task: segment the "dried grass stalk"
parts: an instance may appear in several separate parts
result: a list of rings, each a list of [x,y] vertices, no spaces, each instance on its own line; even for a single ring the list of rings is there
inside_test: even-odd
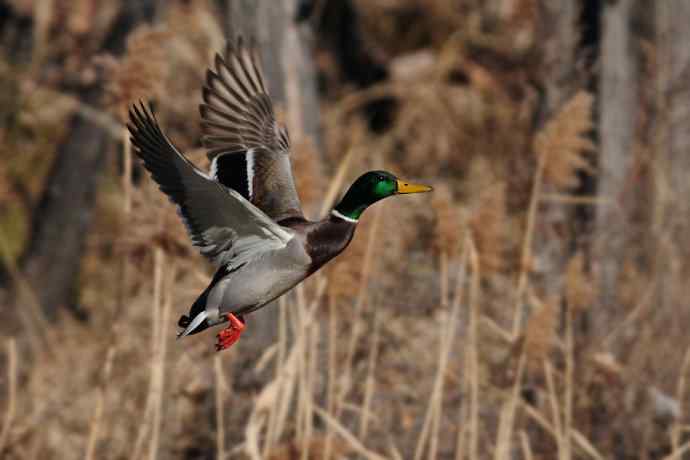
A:
[[[371,404],[373,397],[375,385],[375,373],[379,347],[380,327],[380,321],[379,314],[375,312],[374,323],[374,330],[372,335],[368,362],[367,367],[367,372],[365,380],[365,391],[362,406],[362,416],[360,420],[360,427],[358,435],[359,439],[364,440],[368,434],[369,416]]]
[[[571,431],[573,414],[574,374],[575,366],[573,330],[573,310],[569,307],[566,311],[565,338],[565,391],[563,405],[563,428],[562,445],[559,445],[559,456],[560,460],[570,460],[572,455]]]
[[[416,445],[414,459],[418,460],[422,458],[428,438],[429,440],[428,459],[434,459],[438,450],[440,423],[442,412],[443,394],[445,379],[448,368],[453,342],[456,334],[461,302],[464,296],[464,288],[466,277],[470,245],[468,240],[464,246],[460,268],[457,275],[455,295],[449,316],[442,318],[437,370],[423,425]]]
[[[388,439],[389,443],[389,451],[390,457],[394,460],[403,460],[402,454],[401,454],[399,450],[395,445],[391,437]]]
[[[287,440],[272,449],[269,456],[261,459],[264,460],[293,460],[296,456],[296,452],[298,452],[298,447],[293,440]],[[324,460],[325,440],[323,437],[315,437],[310,440],[309,452],[311,452],[309,460]],[[345,441],[338,439],[334,444],[333,450],[338,458],[348,458],[348,454],[355,452]]]
[[[567,302],[568,308],[572,309],[574,313],[582,312],[590,308],[596,298],[596,292],[592,281],[585,272],[584,259],[584,254],[580,251],[575,254],[569,261],[566,268],[565,287],[565,297]]]
[[[129,140],[129,133],[127,128],[123,127],[121,132],[123,145],[123,173],[121,179],[122,193],[122,206],[121,227],[125,228],[129,222],[132,208],[132,159],[131,144]],[[121,256],[120,265],[120,270],[118,300],[117,308],[111,313],[115,316],[115,311],[122,311],[125,307],[127,291],[129,283],[131,267],[129,253],[123,252]],[[123,109],[122,119],[125,119],[124,108]]]
[[[675,449],[668,455],[662,458],[664,460],[683,460],[683,455],[690,451],[690,440],[682,445]]]
[[[93,417],[90,426],[89,434],[85,456],[85,460],[89,460],[93,459],[97,443],[102,430],[103,414],[105,403],[105,397],[108,383],[109,384],[113,361],[115,353],[115,349],[112,345],[107,352],[100,383],[99,382],[98,394]]]
[[[3,423],[2,433],[0,431],[0,455],[3,452],[9,438],[10,429],[14,420],[16,411],[17,395],[17,358],[16,341],[13,337],[7,340],[7,360],[8,364],[7,369],[8,395],[7,402],[7,406]]]
[[[541,412],[524,401],[520,401],[521,408],[525,414],[541,428],[550,435],[551,435],[557,443],[558,433],[552,424],[543,416]],[[599,452],[583,434],[574,428],[572,428],[570,434],[571,438],[580,450],[596,460],[604,460],[604,456]]]
[[[554,373],[553,368],[550,362],[545,360],[542,361],[543,365],[545,379],[547,386],[547,392],[551,413],[553,433],[560,454],[562,442],[563,432],[561,414],[561,409],[559,403],[553,375]]]
[[[574,429],[572,429],[570,433],[572,439],[582,451],[588,455],[595,460],[604,460],[604,457],[584,435],[580,432]]]
[[[459,412],[459,421],[456,440],[455,456],[455,460],[464,460],[465,456],[466,448],[468,425],[466,422],[469,418],[469,405],[463,404]],[[464,382],[468,379],[464,379],[463,382]]]
[[[313,400],[314,382],[311,370],[313,368],[314,356],[318,351],[318,347],[315,342],[318,338],[318,322],[311,322],[308,316],[308,308],[305,293],[304,285],[299,285],[296,289],[298,319],[297,334],[306,338],[297,342],[301,349],[299,353],[298,366],[300,384],[298,385],[297,426],[297,441],[301,447],[301,460],[308,460],[310,451],[313,432]]]
[[[167,31],[147,25],[140,25],[127,38],[126,55],[110,69],[113,75],[110,86],[113,104],[120,116],[126,116],[128,106],[142,98],[148,99],[161,94],[163,81],[167,72],[166,46],[169,36]]]
[[[303,356],[315,336],[311,333],[312,327],[316,327],[314,319],[316,310],[322,299],[326,285],[324,278],[316,277],[317,285],[312,297],[307,301],[306,296],[302,296],[296,308],[282,308],[289,317],[283,322],[291,324],[292,331],[296,339],[273,381],[269,382],[256,399],[245,430],[246,441],[243,450],[253,459],[269,458],[273,449],[277,447],[277,442],[285,431],[291,414],[297,413],[296,426],[298,430],[297,440],[301,447],[305,447],[303,442],[312,431],[310,416],[313,412],[312,390],[309,386],[313,380],[309,380],[308,363]],[[298,397],[296,410],[291,412],[295,393]],[[261,438],[262,432],[266,433],[262,447]],[[300,389],[305,386],[306,390]]]
[[[506,189],[505,184],[499,184],[484,191],[481,197],[479,206],[470,218],[469,225],[472,232],[479,256],[482,273],[498,271],[505,266],[504,256],[506,240],[505,233],[507,226]]]
[[[222,366],[222,359],[220,354],[216,354],[214,357],[215,394],[216,422],[216,456],[219,460],[225,458],[225,434],[224,430],[225,426],[224,417],[224,394],[226,390],[226,384]]]
[[[381,207],[375,207],[373,210],[373,217],[366,248],[362,262],[360,288],[357,294],[357,298],[353,314],[353,318],[361,318],[365,303],[367,298],[370,279],[370,275],[374,271],[375,261],[373,256],[376,248],[377,234],[380,219]],[[342,385],[341,385],[336,406],[336,417],[340,416],[345,399],[349,390],[352,373],[353,360],[359,340],[362,326],[360,322],[354,322],[352,333],[349,341],[341,378]]]
[[[253,458],[266,458],[268,454],[277,443],[285,429],[295,388],[298,383],[297,360],[297,347],[293,347],[285,361],[279,373],[262,391],[256,400],[250,416],[246,431],[246,453]],[[262,448],[260,440],[260,434],[264,426],[266,426],[266,434]]]
[[[386,460],[383,456],[367,449],[363,444],[336,419],[321,408],[315,405],[314,408],[315,413],[320,416],[323,421],[332,427],[336,434],[342,437],[352,448],[356,452],[364,458],[368,460]]]
[[[292,168],[295,175],[296,189],[300,191],[299,195],[305,209],[311,214],[317,210],[316,204],[320,202],[323,196],[325,184],[324,181],[323,166],[320,160],[322,158],[317,149],[312,138],[303,136],[292,141],[292,152],[291,154]]]
[[[680,372],[676,388],[675,398],[679,405],[679,413],[684,414],[685,399],[687,384],[687,375],[690,368],[690,348],[688,348],[685,353]],[[682,418],[679,418],[674,421],[674,425],[671,430],[671,442],[674,452],[680,449],[681,436],[684,430],[683,422]]]
[[[542,304],[535,300],[539,306],[532,313],[525,328],[524,341],[524,351],[527,358],[527,364],[532,369],[538,369],[542,367],[542,362],[548,358],[553,346],[556,337],[558,317],[557,306],[557,300],[552,300]]]
[[[512,438],[516,411],[520,397],[521,386],[526,359],[525,353],[521,353],[517,372],[510,396],[504,403],[501,409],[499,421],[499,426],[494,454],[494,460],[510,460],[512,457]]]
[[[328,382],[326,400],[327,398],[327,407],[326,409],[328,413],[334,413],[336,402],[336,377],[337,365],[336,361],[337,355],[337,315],[336,300],[335,296],[329,292],[328,298],[329,300],[329,316],[328,339]],[[326,434],[324,452],[324,460],[330,460],[333,447],[333,428],[328,424]]]
[[[439,260],[440,295],[442,308],[447,308],[449,304],[449,279],[448,275],[449,265],[449,259],[453,257],[458,246],[460,233],[459,229],[460,217],[459,209],[454,205],[452,192],[449,186],[443,183],[438,185],[432,198],[431,204],[436,216],[436,220],[434,244],[440,255]]]
[[[130,459],[137,460],[141,458],[149,432],[153,427],[155,410],[157,403],[157,398],[163,382],[159,382],[160,363],[159,347],[165,339],[160,332],[163,289],[164,263],[164,252],[159,248],[155,248],[154,253],[153,281],[154,279],[151,309],[151,356],[150,377],[145,408],[141,418],[141,423]],[[155,451],[153,441],[151,441],[150,455],[155,455]]]
[[[33,20],[34,24],[32,28],[33,34],[33,47],[31,59],[31,64],[32,74],[36,75],[40,65],[42,64],[45,56],[49,49],[48,45],[51,27],[55,25],[56,20],[55,1],[44,1],[35,2],[21,2],[13,1],[15,9],[23,3],[27,10],[23,12],[27,17],[33,15]]]
[[[324,217],[330,210],[334,204],[340,190],[350,167],[352,161],[356,155],[357,150],[354,147],[349,149],[338,165],[334,177],[330,180],[328,189],[326,192],[319,215]]]
[[[129,140],[129,133],[127,128],[123,128],[122,132],[123,152],[123,171],[122,178],[123,200],[123,208],[124,218],[126,219],[131,212],[132,204],[132,185],[131,181],[132,173],[132,159],[131,144]]]
[[[458,230],[460,219],[459,208],[455,205],[452,192],[449,186],[445,182],[435,186],[434,192],[431,198],[431,205],[435,212],[436,218],[435,234],[434,245],[439,252],[448,254],[449,257],[453,257],[459,245],[459,239],[460,233]]]
[[[543,154],[538,156],[537,168],[534,175],[530,201],[527,213],[526,226],[521,248],[520,269],[515,297],[512,334],[515,341],[518,337],[522,320],[524,298],[528,285],[528,277],[530,269],[532,254],[532,244],[538,208],[542,189],[546,160],[547,156]]]
[[[165,291],[169,292],[163,299],[163,303],[162,307],[158,309],[161,315],[153,320],[158,332],[158,343],[152,358],[152,367],[154,368],[153,379],[153,384],[151,388],[153,404],[152,417],[152,435],[149,448],[149,460],[155,460],[158,456],[162,423],[163,397],[165,378],[165,371],[167,344],[167,335],[163,333],[165,325],[169,324],[169,320],[172,302],[172,282],[174,278],[174,265],[173,268],[168,270],[168,281]],[[155,251],[155,256],[156,264],[160,264],[161,273],[165,263],[165,253],[158,247]]]
[[[534,142],[534,150],[537,155],[545,158],[544,171],[544,178],[549,183],[560,189],[570,189],[579,186],[578,170],[593,171],[585,154],[596,149],[588,134],[593,130],[592,112],[593,96],[585,91],[580,91],[571,98],[563,107],[544,127],[537,135]]]
[[[278,347],[275,372],[273,382],[278,381],[281,377],[281,373],[286,364],[286,358],[288,353],[287,336],[287,325],[288,327],[286,297],[279,298],[278,311],[279,309],[278,338]],[[281,433],[277,430],[278,421],[277,417],[278,411],[273,409],[268,415],[266,426],[266,437],[264,455],[266,454],[268,448],[276,443]]]
[[[321,334],[320,329],[320,325],[318,321],[314,321],[309,332],[310,339],[309,346],[310,350],[308,364],[308,371],[309,405],[306,411],[308,418],[308,429],[305,435],[309,441],[310,445],[306,452],[307,456],[315,441],[315,429],[313,421],[313,413],[314,401],[318,388],[317,384],[318,378],[317,370],[318,366],[319,350],[319,339]]]
[[[472,275],[470,283],[469,302],[470,310],[468,330],[468,342],[466,356],[466,360],[470,376],[469,381],[470,404],[469,417],[468,448],[470,460],[477,460],[479,456],[480,418],[479,417],[480,402],[479,371],[479,327],[480,313],[479,309],[480,283],[481,276],[479,256],[473,242],[470,238],[468,242],[470,262],[472,269]]]
[[[520,437],[521,445],[523,456],[525,460],[533,460],[534,457],[528,435],[524,430],[520,430]]]

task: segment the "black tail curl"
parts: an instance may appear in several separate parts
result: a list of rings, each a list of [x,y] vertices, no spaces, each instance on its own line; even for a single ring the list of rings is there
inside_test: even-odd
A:
[[[190,317],[186,315],[181,315],[178,321],[178,326],[182,328],[186,328],[190,323],[191,321]]]

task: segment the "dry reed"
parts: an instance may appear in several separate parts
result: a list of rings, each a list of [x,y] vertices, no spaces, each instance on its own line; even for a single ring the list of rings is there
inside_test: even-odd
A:
[[[675,399],[679,404],[679,414],[684,414],[685,399],[687,384],[688,371],[690,371],[690,347],[685,352],[680,371],[675,393]],[[682,434],[685,428],[683,424],[683,419],[679,417],[675,421],[670,433],[672,450],[675,452],[680,449],[680,442]]]
[[[509,184],[504,175],[501,165],[484,156],[475,156],[469,163],[466,180],[461,189],[466,226],[472,234],[479,253],[482,272],[485,278],[503,271],[509,267],[507,255],[507,250],[517,242],[509,232],[510,224],[510,218],[507,205],[506,194]]]
[[[521,247],[521,252],[518,282],[515,295],[512,332],[513,340],[518,337],[522,321],[524,297],[528,286],[528,278],[530,270],[532,255],[532,246],[539,202],[543,181],[545,166],[547,159],[547,155],[543,152],[538,155],[537,167],[534,175],[528,210],[527,209],[526,226]]]
[[[168,295],[163,295],[159,292],[162,303],[158,308],[154,309],[153,325],[156,332],[153,336],[157,338],[152,357],[153,381],[151,388],[153,404],[152,419],[152,433],[149,450],[149,460],[155,460],[158,456],[160,441],[160,435],[162,427],[164,387],[165,379],[166,357],[168,337],[164,332],[164,327],[169,323],[172,301],[172,282],[175,271],[174,265],[167,270],[168,281],[160,284]],[[163,250],[156,248],[155,253],[155,263],[162,273],[165,262]]]
[[[585,260],[583,252],[577,252],[569,261],[566,267],[565,280],[565,297],[568,307],[576,313],[584,311],[591,307],[596,298],[596,291],[594,287],[593,282],[587,275],[585,271]]]
[[[561,410],[559,404],[558,397],[553,375],[554,373],[552,365],[549,361],[544,360],[543,363],[544,374],[547,388],[548,399],[551,412],[551,422],[559,456],[561,455],[561,447],[563,444],[563,438],[564,434],[562,424]]]
[[[544,179],[558,188],[565,189],[573,188],[579,185],[578,170],[592,171],[589,161],[583,154],[595,150],[595,146],[588,136],[593,129],[592,114],[593,97],[589,93],[582,91],[574,95],[535,137],[534,150],[539,158],[544,158]]]
[[[109,381],[116,349],[111,346],[107,351],[103,367],[102,374],[99,384],[97,399],[93,417],[90,426],[90,431],[85,456],[85,460],[91,460],[95,457],[96,446],[103,427],[102,428],[106,393]]]
[[[362,413],[358,435],[358,439],[366,439],[368,432],[370,416],[370,410],[375,388],[375,374],[379,348],[380,332],[380,315],[374,312],[374,321],[373,332],[371,336],[370,349],[367,365],[367,370],[364,389],[364,396],[362,406]]]
[[[464,288],[469,260],[470,243],[467,239],[463,247],[463,252],[460,258],[460,266],[455,283],[455,292],[453,301],[449,311],[439,318],[440,323],[439,328],[441,333],[440,338],[437,367],[432,390],[421,430],[415,449],[414,458],[417,460],[422,458],[427,442],[429,446],[426,455],[431,459],[436,458],[438,447],[438,442],[440,423],[442,412],[443,393],[446,373],[449,365],[450,355],[455,337],[460,310],[460,306],[464,296]]]
[[[558,318],[557,299],[553,299],[546,302],[542,303],[535,299],[534,302],[539,306],[531,311],[532,312],[525,328],[524,337],[524,352],[527,357],[528,366],[534,369],[541,369],[543,361],[548,359],[556,338],[558,323]]]
[[[326,397],[327,404],[326,409],[327,413],[334,413],[336,405],[336,398],[337,348],[337,327],[338,321],[335,295],[329,290],[328,298],[329,310],[328,339],[328,368],[327,375],[328,383]],[[324,460],[330,460],[333,447],[333,429],[332,425],[328,425],[326,435],[324,451]]]
[[[465,458],[466,453],[470,460],[475,460],[479,458],[480,421],[479,416],[480,403],[478,339],[480,314],[479,310],[480,282],[481,273],[479,259],[475,246],[471,238],[466,238],[468,266],[471,270],[470,286],[468,299],[469,315],[467,330],[467,336],[464,346],[464,363],[465,369],[462,390],[464,395],[469,395],[469,403],[465,403],[460,413],[459,427],[456,434],[456,441],[455,458],[459,460]]]
[[[384,460],[384,457],[368,449],[351,433],[340,423],[335,418],[319,407],[315,405],[314,410],[317,415],[319,415],[324,422],[332,427],[335,433],[342,437],[344,441],[350,445],[354,451],[361,455],[368,460]]]
[[[125,56],[119,61],[113,62],[111,71],[112,75],[110,86],[112,103],[122,120],[126,120],[126,115],[129,107],[140,99],[150,99],[161,94],[163,81],[167,71],[166,49],[165,45],[166,40],[170,38],[169,33],[161,28],[156,28],[146,25],[139,27],[128,36]]]
[[[356,298],[353,314],[354,318],[360,318],[364,308],[367,297],[367,289],[373,267],[374,248],[376,247],[378,225],[380,220],[381,208],[378,207],[371,211],[374,214],[370,231],[368,237],[367,244],[362,263],[360,283]],[[337,396],[335,412],[336,418],[340,416],[345,399],[350,389],[352,381],[352,368],[354,356],[361,332],[361,323],[355,321],[351,334],[349,342],[346,349],[346,354],[343,365],[341,369],[340,386],[340,390]]]
[[[526,359],[526,353],[522,352],[518,362],[518,367],[511,392],[509,396],[502,406],[500,413],[499,424],[494,453],[494,460],[507,460],[512,458],[512,439],[517,408],[518,408],[518,402],[521,396],[520,393],[522,386],[522,382]],[[525,435],[522,441],[524,451],[529,452],[529,440]]]
[[[435,187],[433,195],[431,199],[431,205],[435,212],[436,217],[435,236],[433,243],[438,251],[442,255],[442,259],[453,257],[459,246],[459,227],[461,218],[459,210],[455,203],[451,188],[446,183],[442,183]],[[442,299],[446,299],[448,295],[447,289],[444,289],[441,296]],[[447,271],[441,268],[441,274],[447,274]],[[441,281],[447,281],[447,277],[441,276]]]
[[[23,333],[8,356],[8,403],[0,437],[0,453],[18,457],[80,456],[97,457],[103,439],[109,438],[107,457],[154,458],[195,454],[186,448],[215,449],[218,458],[246,455],[254,459],[361,457],[365,458],[446,457],[449,438],[455,437],[455,458],[551,458],[542,446],[556,444],[559,458],[608,458],[611,454],[600,436],[632,440],[664,424],[641,411],[624,424],[616,417],[595,423],[582,387],[602,391],[608,398],[597,402],[605,414],[621,410],[617,396],[635,387],[659,387],[661,379],[676,382],[675,398],[684,409],[689,349],[682,340],[683,309],[675,309],[671,320],[658,306],[660,288],[651,266],[620,282],[623,293],[603,337],[573,327],[579,313],[597,307],[597,256],[585,250],[572,255],[565,270],[548,274],[544,282],[563,279],[564,321],[559,338],[559,304],[535,300],[542,273],[536,270],[548,238],[566,238],[544,227],[539,205],[609,206],[616,197],[572,195],[581,171],[592,172],[592,95],[582,90],[563,105],[537,133],[531,123],[539,114],[533,85],[544,85],[537,61],[541,50],[540,12],[533,0],[426,2],[421,16],[418,2],[404,0],[356,2],[357,11],[364,19],[363,40],[392,77],[360,91],[327,81],[321,108],[326,114],[323,163],[311,160],[315,146],[300,136],[299,113],[288,112],[297,182],[308,212],[318,203],[323,216],[332,207],[347,178],[383,158],[386,166],[402,173],[434,178],[433,210],[410,204],[395,215],[383,209],[367,215],[343,265],[313,278],[305,287],[280,301],[278,342],[269,346],[254,368],[240,371],[273,374],[265,387],[248,389],[225,380],[221,354],[210,360],[205,348],[210,334],[180,342],[173,353],[166,351],[173,294],[178,309],[210,278],[191,253],[185,232],[173,212],[151,213],[151,209],[168,205],[154,186],[133,187],[131,155],[121,123],[126,106],[138,97],[156,98],[176,141],[194,138],[198,80],[211,50],[219,49],[223,38],[208,1],[178,2],[161,13],[172,35],[154,26],[132,34],[127,58],[117,62],[112,84],[117,117],[70,100],[46,78],[21,87],[22,99],[31,91],[53,91],[47,99],[60,97],[61,115],[39,117],[26,108],[17,118],[20,130],[53,117],[54,125],[76,110],[125,144],[121,188],[110,174],[101,193],[116,206],[103,205],[89,242],[82,286],[94,321],[88,327],[63,320],[59,328],[45,323],[27,293],[17,309]],[[33,13],[35,47],[31,75],[45,63],[61,62],[67,34],[89,37],[95,44],[105,31],[92,30],[113,14],[96,12],[94,0],[82,0],[57,18],[49,10],[61,2],[42,2]],[[65,378],[45,360],[16,355],[26,340],[33,356],[81,354],[82,348],[107,350],[116,338],[117,360],[112,370],[101,360],[84,360],[81,371],[100,378],[77,380],[88,392],[94,413],[76,415],[87,398],[66,399],[66,385],[46,388],[41,380]],[[642,159],[639,151],[630,153],[641,163],[641,174],[659,175],[652,191],[658,204],[675,198],[654,160],[664,146],[660,143]],[[669,459],[687,456],[686,419],[678,414],[660,437]],[[383,99],[395,103],[394,116],[382,137],[367,130],[366,107]],[[510,354],[520,345],[517,367],[504,391],[494,385],[492,354]],[[546,408],[525,403],[520,394],[524,375],[536,365],[545,376],[534,391],[546,397]],[[22,152],[42,139],[56,145],[57,136],[31,128],[29,139],[2,126],[0,137]],[[652,238],[664,238],[663,219],[664,206],[654,210]],[[458,269],[469,277],[463,299],[448,275]],[[111,279],[122,279],[120,308],[110,309]],[[92,341],[62,341],[59,350],[47,347],[55,331]],[[122,219],[117,240],[111,240],[108,213],[115,209]],[[16,194],[13,164],[2,162],[11,201]],[[189,406],[190,415],[175,414],[176,426],[171,430],[166,407]],[[300,98],[292,63],[288,109]],[[13,276],[16,268],[2,232],[3,262]],[[88,332],[114,320],[118,319],[107,339]],[[403,222],[407,236],[393,242],[388,230]],[[123,266],[133,275],[119,277],[113,266],[124,248]],[[405,273],[388,273],[391,259],[407,261]],[[634,341],[630,360],[615,355],[617,348]],[[573,352],[580,339],[592,350],[591,358]],[[684,274],[684,262],[668,252],[670,264]],[[114,381],[107,392],[101,385],[106,369]],[[514,250],[519,251],[520,266],[509,263]],[[82,57],[75,54],[64,59],[73,67]],[[405,25],[411,16],[420,20],[414,30]],[[684,290],[675,288],[664,295],[674,299]],[[40,162],[48,164],[52,154],[41,151]],[[29,203],[35,202],[35,185],[29,185]],[[171,442],[177,432],[185,435],[185,443]],[[458,258],[459,241],[471,240]],[[17,383],[27,381],[27,392],[17,392]],[[390,399],[379,390],[384,383],[390,387]],[[375,308],[373,331],[366,321]],[[447,413],[457,410],[457,427]],[[323,201],[318,194],[330,178]],[[26,280],[12,276],[21,290]],[[412,322],[423,325],[411,332],[407,329]],[[537,161],[523,153],[531,148]],[[317,311],[328,304],[328,316]],[[652,359],[662,352],[669,360]],[[430,398],[417,396],[428,388]],[[330,52],[319,48],[319,59]]]
[[[224,459],[226,454],[225,451],[225,436],[224,397],[227,390],[225,378],[222,365],[222,358],[220,354],[216,354],[214,357],[215,394],[216,436],[216,454],[218,459]]]
[[[17,401],[17,356],[16,341],[13,337],[7,340],[7,378],[8,386],[7,405],[3,420],[2,431],[0,431],[0,454],[2,454],[10,436],[10,431],[15,417]]]

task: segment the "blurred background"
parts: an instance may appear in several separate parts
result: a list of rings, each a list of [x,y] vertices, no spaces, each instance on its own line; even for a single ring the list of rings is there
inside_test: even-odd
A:
[[[690,458],[687,379],[690,365],[689,249],[690,207],[690,3],[686,0],[255,0],[0,0],[0,457],[10,459],[382,459],[635,459]],[[368,168],[382,168],[435,187],[434,194],[385,200],[365,213],[350,249],[280,301],[247,318],[250,325],[237,346],[216,355],[212,331],[176,342],[176,321],[208,283],[213,271],[191,246],[174,209],[132,156],[124,123],[129,105],[141,99],[153,102],[164,131],[199,167],[209,167],[200,138],[198,107],[205,70],[228,37],[238,33],[257,38],[276,110],[291,134],[293,168],[307,216],[322,217],[351,181]]]

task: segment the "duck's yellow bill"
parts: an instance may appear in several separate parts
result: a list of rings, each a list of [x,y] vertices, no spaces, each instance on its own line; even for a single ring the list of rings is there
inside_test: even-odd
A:
[[[401,180],[397,180],[397,193],[402,194],[419,193],[432,191],[432,187],[425,185],[409,183]]]

